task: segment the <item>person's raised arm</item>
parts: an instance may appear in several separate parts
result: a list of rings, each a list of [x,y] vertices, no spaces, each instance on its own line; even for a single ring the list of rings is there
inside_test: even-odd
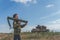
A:
[[[26,23],[25,21],[23,25],[21,25],[21,28],[25,27],[27,25],[28,21],[26,21]]]
[[[11,18],[7,17],[8,24],[10,27],[11,29],[11,25],[9,19]]]

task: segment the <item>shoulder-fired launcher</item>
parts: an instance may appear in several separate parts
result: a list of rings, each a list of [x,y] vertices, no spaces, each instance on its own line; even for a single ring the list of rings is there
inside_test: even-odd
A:
[[[21,19],[16,19],[8,16],[7,19],[8,23],[11,29],[11,25],[9,19],[12,20],[14,20],[26,23],[29,22]]]

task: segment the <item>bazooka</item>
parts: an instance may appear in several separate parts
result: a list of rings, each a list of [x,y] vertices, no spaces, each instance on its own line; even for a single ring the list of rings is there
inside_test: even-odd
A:
[[[29,21],[27,21],[20,19],[16,19],[8,16],[7,18],[8,24],[10,27],[11,29],[11,25],[9,20],[14,20],[27,23]]]

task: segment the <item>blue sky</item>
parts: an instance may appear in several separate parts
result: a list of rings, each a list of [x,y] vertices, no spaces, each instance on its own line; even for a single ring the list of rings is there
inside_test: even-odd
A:
[[[21,19],[28,20],[28,24],[24,29],[23,27],[22,31],[29,31],[33,28],[35,28],[35,26],[39,24],[40,25],[46,25],[48,29],[56,31],[60,31],[60,0],[0,0],[0,32],[11,32],[12,30],[13,29],[9,30],[9,28],[6,17],[9,16],[13,16],[14,13],[18,13],[19,15],[20,20]]]

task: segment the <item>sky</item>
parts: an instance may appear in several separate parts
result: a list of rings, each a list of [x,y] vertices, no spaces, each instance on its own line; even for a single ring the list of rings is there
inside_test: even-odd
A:
[[[0,33],[3,32],[1,33],[6,33],[14,31],[12,30],[14,29],[9,29],[9,26],[7,22],[7,16],[13,17],[12,16],[14,15],[12,14],[18,13],[19,17],[19,19],[23,19],[28,21],[27,27],[26,25],[23,29],[22,27],[22,32],[29,31],[30,31],[38,25],[43,25],[47,26],[47,28],[51,30],[60,32],[60,0],[0,0]],[[10,20],[10,22],[11,22],[11,21]],[[11,25],[12,25],[12,24],[11,23]]]

